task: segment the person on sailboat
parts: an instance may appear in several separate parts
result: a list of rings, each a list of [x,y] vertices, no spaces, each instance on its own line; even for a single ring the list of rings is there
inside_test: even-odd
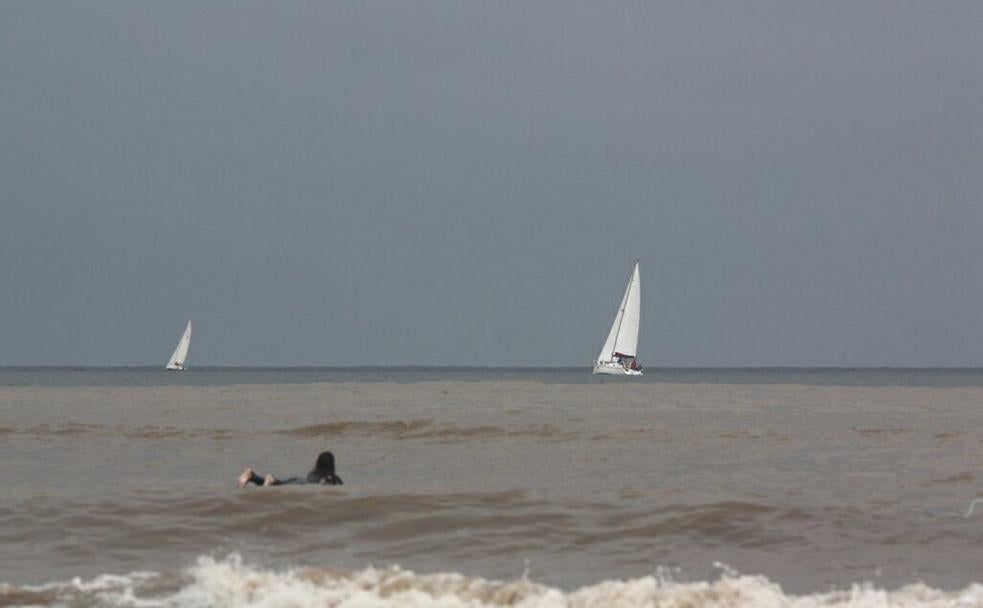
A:
[[[237,480],[237,487],[243,488],[251,482],[258,486],[298,485],[309,484],[334,485],[343,485],[343,481],[335,472],[334,454],[328,450],[318,455],[314,469],[304,477],[292,477],[281,480],[270,474],[261,476],[248,467],[241,473]]]

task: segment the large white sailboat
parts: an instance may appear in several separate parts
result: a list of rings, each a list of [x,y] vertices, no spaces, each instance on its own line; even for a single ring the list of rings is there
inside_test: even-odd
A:
[[[176,347],[166,365],[164,369],[171,370],[184,370],[191,340],[192,330],[192,322],[189,320],[183,333]]]
[[[639,265],[636,261],[607,339],[593,367],[593,374],[641,376],[642,371],[637,358],[637,348],[640,314],[640,288]]]

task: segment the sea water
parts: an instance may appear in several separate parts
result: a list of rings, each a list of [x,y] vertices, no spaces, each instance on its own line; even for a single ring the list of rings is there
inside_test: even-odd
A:
[[[967,514],[969,502],[983,494],[983,373],[978,370],[648,370],[643,378],[592,377],[587,369],[212,369],[177,372],[139,369],[3,369],[0,377],[0,605],[183,606],[519,605],[524,606],[983,605],[983,511]],[[325,448],[334,451],[344,487],[235,488],[235,478],[246,466],[279,476],[303,475]]]

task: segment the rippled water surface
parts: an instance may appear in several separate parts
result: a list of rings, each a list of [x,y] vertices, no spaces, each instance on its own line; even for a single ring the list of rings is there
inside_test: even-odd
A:
[[[361,589],[411,575],[410,587],[432,585],[431,573],[448,572],[473,585],[486,578],[525,584],[516,596],[557,593],[570,604],[577,594],[629,579],[638,593],[661,593],[707,580],[719,585],[781,586],[780,593],[821,594],[863,583],[908,594],[920,582],[945,602],[983,602],[972,583],[983,581],[983,509],[966,517],[971,499],[983,495],[983,390],[980,371],[672,370],[649,372],[643,382],[599,381],[581,370],[210,370],[172,374],[151,370],[7,370],[0,370],[0,580],[0,604],[127,604],[104,589],[117,585],[179,605],[208,605],[222,602],[188,599],[200,589],[261,576],[277,589],[317,578],[316,590]],[[335,451],[344,487],[235,488],[235,478],[245,466],[280,476],[303,475],[323,448]],[[762,575],[757,584],[739,575]],[[125,575],[122,583],[100,575]]]

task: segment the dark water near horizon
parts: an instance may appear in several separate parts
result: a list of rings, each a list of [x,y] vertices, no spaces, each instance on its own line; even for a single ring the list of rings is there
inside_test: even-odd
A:
[[[650,369],[641,380],[591,376],[588,369],[420,368],[192,369],[178,374],[154,368],[2,368],[0,376],[0,606],[378,606],[653,606],[851,605],[983,606],[983,503],[967,514],[971,500],[983,496],[983,370]],[[235,488],[234,480],[245,465],[280,476],[304,474],[322,449],[334,450],[344,487]]]
[[[592,376],[589,367],[564,367],[556,368],[409,366],[382,367],[193,367],[181,372],[166,371],[159,366],[119,367],[38,366],[34,367],[0,367],[0,386],[169,386],[174,385],[213,386],[247,384],[271,384],[361,382],[388,382],[405,383],[435,381],[527,380],[554,383],[592,384],[610,382],[655,383],[767,384],[787,384],[853,386],[913,386],[936,387],[983,386],[983,368],[814,368],[792,367],[710,368],[647,368],[643,377]]]

